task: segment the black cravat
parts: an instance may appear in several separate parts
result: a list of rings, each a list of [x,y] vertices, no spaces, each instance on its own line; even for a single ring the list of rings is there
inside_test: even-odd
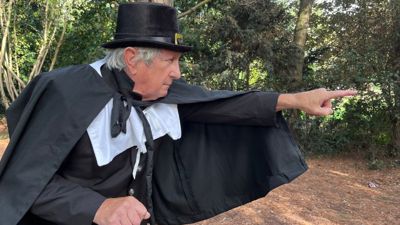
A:
[[[116,91],[113,97],[113,106],[111,114],[111,133],[112,137],[118,136],[121,132],[126,133],[126,123],[128,119],[132,109],[133,105],[139,105],[141,101],[142,97],[138,94],[132,91],[134,86],[134,82],[128,77],[124,71],[116,70],[118,69],[108,70],[105,65],[101,69],[103,77],[108,84]]]
[[[152,185],[153,163],[153,158],[154,142],[150,126],[143,112],[141,107],[148,105],[141,102],[142,96],[132,91],[135,83],[122,71],[116,70],[108,70],[104,65],[101,70],[104,80],[116,91],[113,97],[113,106],[111,114],[111,133],[112,137],[118,136],[121,132],[126,133],[126,123],[130,115],[132,108],[134,108],[138,115],[142,123],[146,140],[146,144],[147,153],[141,157],[145,157],[145,170],[143,176],[139,176],[137,182],[141,182],[145,187],[145,202],[141,202],[144,204],[151,215],[149,221],[143,221],[142,224],[150,223],[151,225],[155,225],[155,218],[153,213],[152,196]]]

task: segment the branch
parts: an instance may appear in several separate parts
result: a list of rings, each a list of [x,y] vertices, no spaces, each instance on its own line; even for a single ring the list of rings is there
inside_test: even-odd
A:
[[[0,26],[2,31],[3,31],[4,25],[4,20],[3,22],[4,15],[3,15],[5,11],[4,6],[5,8],[5,6],[2,0],[0,0]]]
[[[9,75],[10,70],[12,70],[12,68],[6,69],[8,70],[3,71],[5,87],[9,96],[9,98],[13,101],[15,100],[17,95],[15,89],[12,77],[10,76]],[[11,64],[12,62],[10,60],[9,54],[6,54],[4,64]],[[10,52],[9,50],[8,53]]]
[[[14,78],[21,87],[22,85],[22,88],[25,88],[26,87],[26,83],[14,72],[12,70],[8,65],[3,65],[4,68],[7,69],[8,72],[13,76],[14,76]]]
[[[46,46],[45,47],[45,51],[42,58],[41,57],[41,61],[38,68],[37,73],[41,73],[40,72],[43,66],[45,60],[47,56],[48,52],[50,49],[53,41],[54,41],[56,33],[57,33],[57,27],[54,27],[53,33],[52,34]],[[50,25],[51,27],[51,22]]]
[[[66,15],[64,15],[63,22],[63,29],[60,37],[57,43],[57,44],[54,55],[53,56],[49,70],[49,71],[53,70],[54,67],[57,60],[58,54],[60,50],[61,46],[63,43],[67,25],[66,19]]]
[[[9,28],[11,20],[12,8],[13,1],[10,1],[8,7],[8,15],[4,17],[6,18],[4,32],[3,30],[2,37],[1,47],[0,54],[0,64],[2,64],[4,55],[6,50],[6,46],[9,32]]]
[[[16,21],[16,16],[14,16],[13,27],[13,41],[9,44],[13,46],[14,52],[13,57],[15,57],[15,72],[19,79],[20,76],[19,67],[18,59],[19,60],[18,54],[17,51],[18,39],[16,33],[17,35],[16,26],[17,22]]]
[[[179,19],[188,15],[192,13],[202,6],[210,2],[211,1],[213,0],[203,0],[203,1],[199,3],[190,9],[178,15],[178,19]]]
[[[13,2],[12,0],[9,2],[8,9],[8,13],[7,17],[4,10],[4,14],[5,16],[4,18],[6,19],[3,32],[2,35],[3,35],[2,40],[0,54],[0,91],[2,104],[7,108],[10,104],[5,92],[3,82],[3,74],[5,74],[4,67],[3,69],[4,58],[6,50],[7,41],[9,32],[10,20],[11,22],[12,6]]]
[[[47,53],[47,48],[46,50],[49,40],[49,36],[48,38],[49,32],[49,30],[51,27],[52,22],[48,20],[50,19],[48,17],[49,11],[49,2],[48,0],[46,1],[45,12],[45,18],[43,22],[43,40],[41,44],[40,48],[38,52],[38,55],[34,64],[33,65],[31,72],[29,76],[28,81],[32,80],[33,77],[37,75],[38,72],[39,74],[42,64],[42,57],[45,57]]]

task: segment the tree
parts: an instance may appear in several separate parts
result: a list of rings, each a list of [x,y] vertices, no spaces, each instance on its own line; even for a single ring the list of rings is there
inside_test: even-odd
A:
[[[26,84],[42,71],[49,71],[56,67],[80,63],[87,63],[103,56],[104,50],[99,46],[112,38],[118,2],[102,0],[96,1],[72,0],[35,0],[27,2],[11,0],[12,1],[0,1],[0,25],[2,42],[0,52],[0,94],[1,104],[5,109],[17,97]],[[192,13],[210,0],[206,0],[191,8],[184,15]],[[172,5],[172,0],[152,1]],[[80,49],[84,49],[86,54],[81,54]]]
[[[283,6],[272,1],[259,0],[245,1],[229,0],[231,1],[213,1],[189,17],[185,17],[181,20],[184,30],[184,36],[190,45],[194,46],[194,51],[184,59],[183,68],[185,72],[185,78],[191,82],[212,88],[221,89],[241,90],[254,88],[263,89],[276,88],[279,84],[273,80],[277,76],[274,72],[280,70],[282,60],[279,60],[283,52],[281,46],[287,46],[289,42],[289,31],[285,29],[291,21]],[[193,6],[188,2],[189,7]]]
[[[202,6],[212,1],[213,0],[203,0],[191,8],[179,15],[178,14],[178,18],[180,18],[188,15],[192,13],[196,10],[200,8]],[[131,2],[151,2],[165,4],[170,6],[174,6],[174,0],[131,0]]]
[[[352,100],[347,100],[337,107],[335,114],[331,117],[311,120],[306,118],[301,123],[304,141],[309,149],[330,149],[334,151],[350,149],[359,149],[373,159],[382,156],[400,156],[398,118],[400,114],[399,101],[399,49],[398,29],[399,13],[399,2],[382,0],[374,1],[363,0],[359,1],[345,0],[338,1],[325,1],[314,4],[312,18],[313,28],[306,45],[306,54],[305,67],[303,71],[303,85],[308,87],[323,86],[333,89],[353,87],[359,90],[360,95]]]
[[[183,55],[182,66],[183,75],[188,82],[216,89],[246,90],[251,89],[272,89],[282,92],[320,87],[333,89],[354,87],[360,91],[360,95],[352,100],[345,100],[337,106],[333,116],[322,118],[311,118],[300,113],[296,119],[297,135],[306,150],[316,151],[335,152],[346,149],[361,149],[373,159],[380,155],[400,157],[400,2],[396,0],[358,0],[313,1],[309,0],[289,1],[261,0],[242,1],[238,0],[178,0],[156,2],[172,5],[177,8],[180,25],[186,45],[194,46],[193,52]],[[104,55],[102,44],[112,39],[118,4],[133,0],[99,0],[95,1],[73,0],[34,0],[28,1],[0,0],[0,27],[1,31],[0,62],[0,99],[5,108],[17,96],[29,80],[42,71],[78,63],[89,63]]]
[[[74,19],[70,22],[66,32],[63,44],[60,50],[60,55],[55,66],[60,67],[81,63],[90,63],[100,58],[104,57],[104,53],[105,49],[100,46],[113,38],[118,5],[117,1],[100,0],[98,1],[83,1],[83,3],[79,5],[75,5],[71,12],[71,15]],[[83,50],[85,54],[81,54]]]
[[[12,1],[0,1],[0,20],[2,43],[0,53],[0,94],[1,102],[4,107],[9,107],[10,101],[14,100],[29,81],[40,72],[45,63],[51,48],[54,48],[50,69],[53,68],[58,56],[59,50],[63,41],[67,25],[70,19],[69,14],[73,2],[72,0],[66,1],[30,1],[29,3],[10,0]]]
[[[389,62],[392,68],[393,84],[393,95],[394,97],[392,103],[393,111],[390,115],[390,118],[392,126],[392,139],[391,144],[395,152],[400,155],[400,2],[395,0],[390,0],[391,17],[393,22],[392,27],[392,39],[391,44],[393,47],[390,52],[390,58]]]
[[[294,48],[292,52],[290,57],[292,61],[292,65],[289,69],[289,76],[293,82],[293,87],[297,88],[302,80],[304,60],[305,47],[309,26],[310,16],[311,16],[313,0],[300,0],[297,20],[296,25],[294,32],[294,40],[293,38]]]

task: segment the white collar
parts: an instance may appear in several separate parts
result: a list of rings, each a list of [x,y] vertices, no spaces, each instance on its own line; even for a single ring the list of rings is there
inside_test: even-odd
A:
[[[113,105],[113,100],[111,99],[99,113],[89,126],[87,130],[95,155],[98,166],[102,166],[111,162],[115,156],[134,146],[138,147],[135,163],[132,174],[134,179],[137,172],[140,159],[140,155],[146,153],[147,151],[145,144],[146,139],[144,133],[142,123],[136,111],[132,109],[129,117],[127,121],[126,133],[121,133],[116,137],[112,139],[111,132],[111,112]],[[173,139],[176,140],[181,137],[181,128],[178,110],[176,104],[171,104],[157,103],[146,108],[143,112],[149,122],[154,140],[167,134]],[[100,67],[105,63],[104,59],[90,64],[98,73],[102,77]]]

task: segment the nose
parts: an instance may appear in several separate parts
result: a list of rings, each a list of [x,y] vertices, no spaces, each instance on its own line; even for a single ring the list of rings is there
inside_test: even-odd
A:
[[[179,61],[178,60],[175,64],[174,62],[174,67],[172,72],[170,76],[173,79],[179,79],[181,76]]]

